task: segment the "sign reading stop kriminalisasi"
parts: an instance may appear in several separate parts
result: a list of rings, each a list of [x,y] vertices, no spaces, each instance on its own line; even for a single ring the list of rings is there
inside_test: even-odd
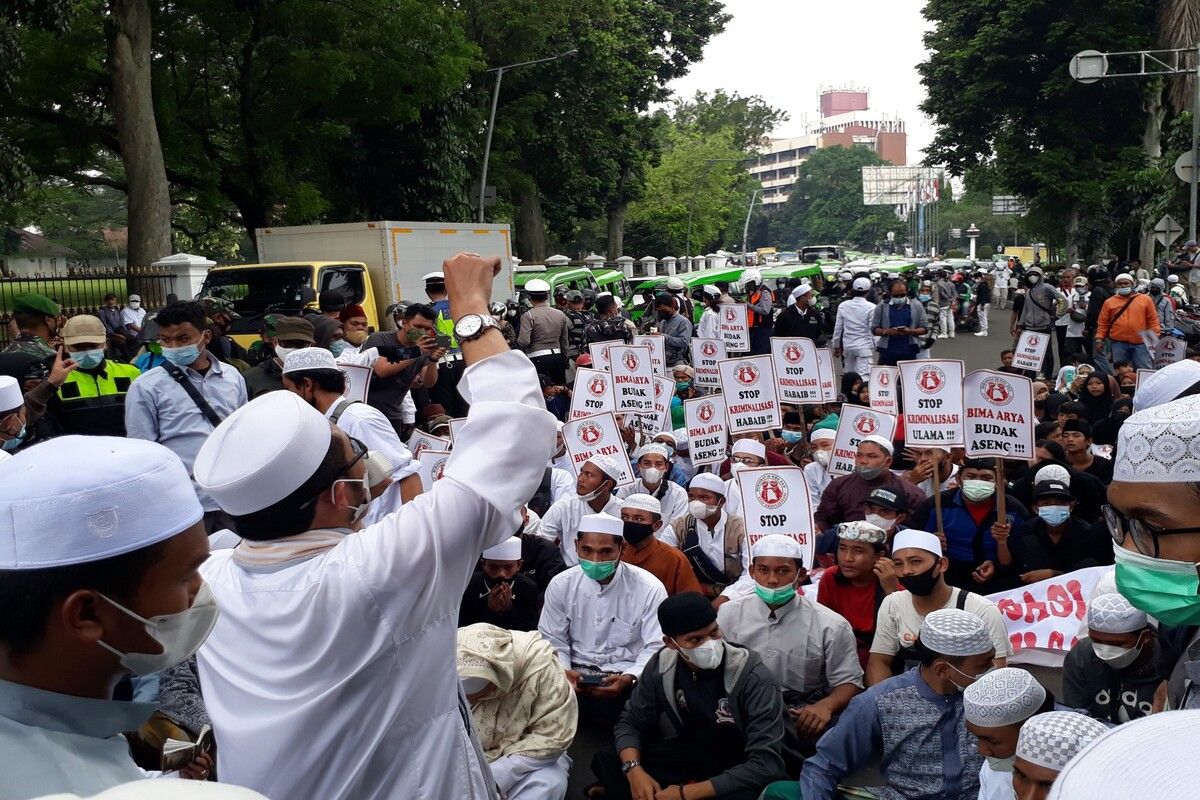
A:
[[[633,336],[632,345],[647,347],[651,350],[651,360],[654,373],[660,376],[666,375],[665,337],[662,333]]]
[[[854,473],[857,446],[866,436],[879,435],[889,441],[893,440],[897,423],[896,416],[874,409],[857,405],[843,404],[840,410],[833,453],[827,470],[829,474],[835,476]]]
[[[684,400],[685,420],[689,444],[689,455],[694,466],[698,467],[710,464],[720,464],[727,456],[727,433],[725,396],[721,393],[702,397]]]
[[[936,359],[919,361],[903,361],[899,363],[902,387],[905,445],[921,448],[963,446],[963,397],[962,390],[964,367],[962,360]]]
[[[613,389],[617,413],[639,413],[650,414],[654,412],[654,378],[650,348],[612,344],[609,349],[610,362],[609,369],[613,378]]]
[[[871,408],[896,416],[900,413],[897,389],[899,382],[899,373],[897,367],[885,366],[871,366],[869,381],[869,402]]]
[[[771,351],[777,384],[778,398],[781,403],[794,404],[814,404],[823,402],[817,349],[813,341],[807,338],[773,338],[771,340]]]
[[[1170,335],[1159,338],[1153,351],[1153,368],[1160,369],[1182,360],[1185,356],[1186,350],[1186,342]]]
[[[835,387],[835,377],[834,362],[831,348],[819,348],[817,354],[818,365],[821,378],[822,402],[835,402],[837,398],[837,391]]]
[[[569,416],[572,420],[607,412],[615,412],[616,408],[613,389],[613,376],[608,371],[588,368],[577,368],[575,377],[571,408]]]
[[[748,307],[744,304],[723,304],[718,306],[719,320],[719,333],[729,353],[749,352],[750,346]]]
[[[1019,336],[1014,355],[1012,364],[1014,368],[1036,372],[1041,368],[1052,334],[1032,331],[1023,331]]]
[[[752,558],[755,543],[766,534],[782,534],[797,540],[801,546],[804,566],[811,569],[815,550],[815,536],[812,505],[807,481],[800,467],[765,467],[741,470],[737,475],[748,544]]]
[[[697,387],[720,388],[720,373],[717,364],[728,357],[723,340],[717,339],[706,339],[696,338],[692,344],[693,362],[695,373],[694,383]]]
[[[964,428],[966,456],[970,458],[981,457],[993,457],[1024,460],[1034,457],[1034,427],[1036,423],[1033,404],[1032,381],[1027,377],[987,370],[978,370],[967,374],[963,381]]]
[[[606,413],[566,422],[563,427],[563,438],[572,466],[577,474],[586,461],[596,455],[608,456],[621,467],[622,473],[618,480],[618,485],[626,485],[632,483],[635,479],[614,414]]]
[[[754,431],[764,432],[768,429],[782,426],[771,355],[725,359],[719,364],[722,380],[722,390],[726,397],[728,419],[731,433]]]

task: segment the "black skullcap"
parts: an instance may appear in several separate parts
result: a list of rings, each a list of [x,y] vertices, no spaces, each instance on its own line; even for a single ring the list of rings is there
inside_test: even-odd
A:
[[[798,412],[791,411],[783,413],[782,424],[786,425],[790,424],[797,425],[801,425],[803,424],[801,416]]]
[[[704,629],[717,620],[717,613],[708,599],[698,592],[683,592],[669,597],[660,604],[657,611],[658,620],[665,636],[674,637]]]
[[[1063,422],[1062,429],[1062,433],[1071,432],[1080,432],[1087,438],[1092,438],[1093,432],[1090,423],[1085,420],[1069,419]]]

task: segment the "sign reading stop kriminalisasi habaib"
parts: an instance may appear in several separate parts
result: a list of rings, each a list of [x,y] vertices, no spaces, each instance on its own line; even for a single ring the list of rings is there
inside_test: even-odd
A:
[[[596,455],[605,455],[613,459],[621,468],[622,473],[618,480],[619,487],[634,482],[632,467],[626,454],[625,445],[620,435],[615,416],[611,412],[566,422],[563,427],[563,438],[572,466],[577,474],[586,461]]]
[[[773,338],[771,340],[771,351],[777,384],[778,398],[781,403],[794,404],[810,404],[821,403],[821,384],[817,350],[813,341],[807,338]]]
[[[905,444],[914,448],[963,446],[963,397],[962,388],[964,367],[962,361],[945,359],[918,361],[903,361],[899,363],[902,388]]]
[[[898,368],[889,366],[871,366],[869,381],[869,403],[871,408],[896,416],[900,413],[897,389],[899,378]]]
[[[664,431],[672,431],[670,410],[675,388],[674,381],[665,378],[655,377],[655,410],[650,414],[641,414],[633,415],[633,423],[635,428],[652,437]]]
[[[766,467],[762,468],[745,469],[738,473],[738,482],[748,543],[752,557],[755,542],[765,535],[782,534],[797,540],[801,546],[803,563],[806,568],[811,568],[815,549],[815,537],[812,505],[807,481],[800,467]]]
[[[603,370],[584,368],[577,368],[575,378],[569,419],[575,419],[607,412],[615,412],[615,403],[611,373]]]
[[[702,397],[684,400],[685,420],[689,444],[689,455],[694,466],[698,467],[710,464],[720,464],[727,457],[727,446],[726,403],[724,394],[713,394]]]
[[[835,388],[835,372],[831,348],[820,348],[817,353],[822,395],[821,402],[833,402],[837,400],[837,392]]]
[[[694,382],[697,387],[720,388],[720,373],[717,364],[728,357],[724,342],[719,339],[698,339],[694,340],[692,347],[695,375]]]
[[[730,433],[753,431],[764,432],[768,429],[782,426],[771,355],[726,359],[719,364],[722,380],[722,390],[725,395]]]
[[[728,352],[733,353],[750,351],[750,346],[748,312],[748,307],[743,304],[723,304],[717,307],[720,315],[719,324],[719,332]]]
[[[1008,663],[1038,664],[1043,666],[1061,667],[1066,654],[1087,631],[1086,624],[1087,604],[1092,600],[1097,583],[1112,567],[1100,566],[1086,568],[1014,589],[986,596],[997,606],[1008,633],[1013,652]]]
[[[414,458],[420,459],[426,451],[440,451],[449,452],[452,448],[452,444],[449,438],[436,436],[417,429],[412,435],[407,445]]]
[[[665,336],[661,334],[634,335],[632,342],[634,346],[648,347],[651,352],[651,360],[654,373],[661,376],[666,375]]]
[[[450,456],[450,452],[426,450],[420,455],[418,473],[424,491],[430,491],[434,482],[441,479]]]
[[[621,341],[604,341],[595,343],[589,344],[588,349],[592,359],[592,368],[600,370],[609,370],[609,347],[621,344]]]
[[[649,348],[620,345],[612,345],[609,349],[610,362],[609,367],[613,380],[616,413],[654,413],[654,377]]]
[[[1186,351],[1186,341],[1170,336],[1158,338],[1153,354],[1153,367],[1159,369],[1182,360]]]
[[[1014,368],[1036,372],[1041,368],[1052,334],[1030,331],[1023,331],[1019,336],[1014,355],[1012,364]]]
[[[966,457],[992,457],[1014,459],[1029,459],[1034,457],[1034,427],[1036,420],[1033,407],[1032,382],[1028,377],[986,370],[977,370],[966,375],[963,382],[964,428]]]
[[[839,420],[833,451],[827,471],[832,476],[851,474],[855,469],[855,457],[858,444],[868,436],[877,435],[883,437],[889,441],[893,440],[897,423],[897,417],[871,408],[843,403],[839,415]]]

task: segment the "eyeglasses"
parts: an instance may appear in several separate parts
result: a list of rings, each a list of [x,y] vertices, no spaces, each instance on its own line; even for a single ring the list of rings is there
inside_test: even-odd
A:
[[[1166,529],[1154,526],[1137,519],[1130,518],[1112,506],[1106,504],[1101,509],[1111,536],[1117,545],[1122,545],[1127,534],[1131,536],[1137,549],[1141,554],[1155,558],[1159,557],[1159,537],[1177,534],[1200,533],[1200,527]]]
[[[731,456],[729,460],[733,463],[752,466],[758,466],[758,458],[751,456]]]
[[[350,462],[346,466],[342,474],[349,472],[356,464],[364,459],[368,454],[368,449],[364,443],[353,437],[349,437],[351,448],[354,455]]]

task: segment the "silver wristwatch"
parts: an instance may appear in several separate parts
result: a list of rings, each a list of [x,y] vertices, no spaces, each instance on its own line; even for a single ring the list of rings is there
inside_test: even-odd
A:
[[[454,328],[454,335],[459,343],[472,341],[479,338],[490,328],[498,328],[497,322],[490,316],[475,314],[469,314],[457,319]]]
[[[621,766],[622,774],[627,774],[633,769],[641,766],[640,761],[636,760],[625,761]]]

